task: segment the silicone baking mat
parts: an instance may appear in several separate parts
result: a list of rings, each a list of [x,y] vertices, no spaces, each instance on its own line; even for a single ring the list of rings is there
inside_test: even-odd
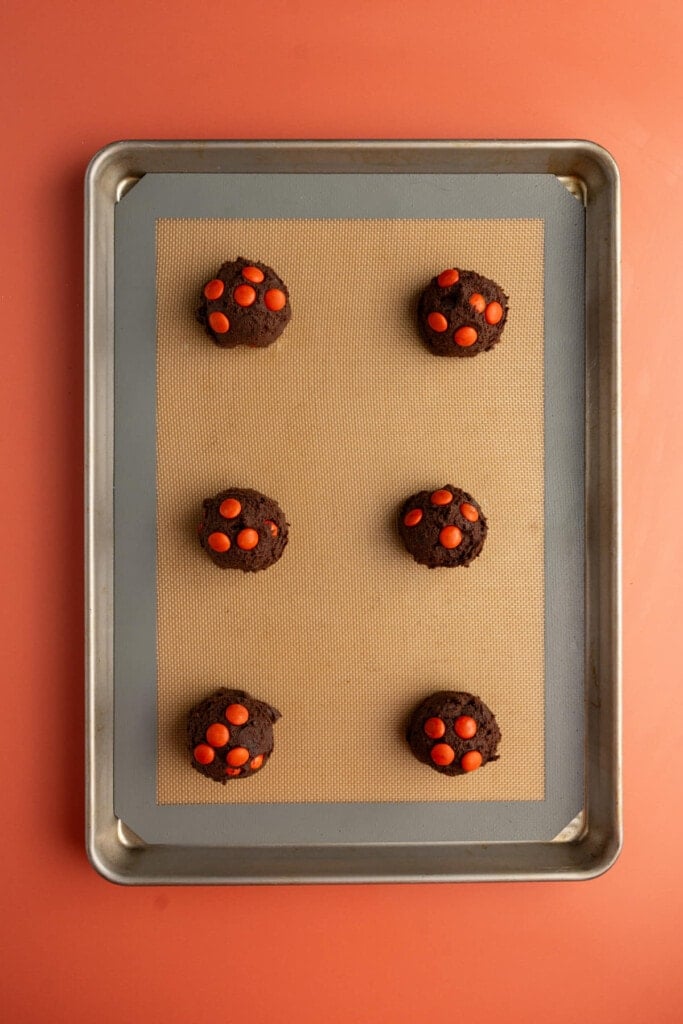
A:
[[[263,219],[162,219],[157,222],[158,798],[161,803],[540,800],[544,794],[544,679],[543,222],[539,219]],[[281,709],[274,757],[264,771],[243,784],[216,785],[189,768],[183,730],[188,707],[219,685],[244,688]],[[224,260],[240,255],[273,265],[290,287],[293,319],[280,340],[267,350],[219,350],[193,318],[200,288]],[[432,276],[448,266],[475,269],[499,282],[510,297],[510,316],[499,347],[474,359],[436,358],[423,347],[415,328],[415,297]],[[406,715],[427,694],[442,687],[476,692],[493,708],[502,729],[501,759],[469,777],[449,779],[415,762],[403,738]],[[289,545],[277,566],[255,575],[218,570],[202,551],[195,536],[203,498],[231,486],[254,487],[278,499],[291,523]],[[396,507],[409,493],[450,482],[475,494],[490,521],[484,553],[467,569],[430,570],[412,561],[395,534]]]

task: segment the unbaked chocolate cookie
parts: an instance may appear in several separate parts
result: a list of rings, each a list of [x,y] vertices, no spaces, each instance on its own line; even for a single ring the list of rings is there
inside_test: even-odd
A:
[[[274,744],[273,725],[281,716],[280,712],[266,703],[254,698],[243,690],[221,689],[189,710],[187,724],[187,741],[193,767],[208,778],[224,784],[233,779],[250,777],[262,768],[272,753]]]
[[[431,568],[442,567],[468,566],[481,552],[488,530],[486,518],[480,506],[470,494],[447,483],[442,488],[432,491],[422,491],[408,498],[401,507],[398,523],[399,532],[406,548],[416,561]]]
[[[203,501],[203,518],[198,528],[199,538],[201,545],[216,565],[222,568],[240,569],[245,572],[256,572],[271,566],[280,558],[288,542],[288,525],[282,510],[276,501],[252,489],[240,488],[231,488]]]
[[[450,268],[435,276],[420,297],[418,309],[418,327],[423,340],[434,354],[443,356],[470,357],[492,348],[499,340],[508,316],[508,298],[498,284],[474,272]]]
[[[196,312],[197,318],[213,341],[220,347],[230,348],[242,345],[253,347],[266,347],[273,343],[282,333],[291,318],[291,311],[288,289],[274,270],[265,264],[240,257],[236,260],[225,262],[220,268],[216,276],[203,286],[200,306]]]
[[[439,691],[426,698],[413,713],[406,734],[412,752],[417,759],[440,773],[451,776],[469,773],[498,758],[497,748],[501,738],[501,733],[493,713],[481,699],[467,692]]]

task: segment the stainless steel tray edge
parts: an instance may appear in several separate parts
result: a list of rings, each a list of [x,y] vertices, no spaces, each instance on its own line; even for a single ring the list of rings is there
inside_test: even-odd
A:
[[[236,141],[118,142],[104,148],[91,161],[85,181],[86,543],[86,848],[93,867],[109,881],[125,884],[197,884],[572,880],[593,878],[615,862],[622,845],[621,741],[620,286],[619,174],[613,158],[601,147],[585,141],[436,141],[240,142]],[[149,846],[139,840],[113,815],[113,528],[111,511],[113,451],[113,228],[115,203],[132,181],[149,172],[265,171],[318,172],[397,171],[463,173],[548,173],[579,181],[586,205],[587,350],[586,547],[586,827],[573,841],[544,843],[442,844],[416,848],[411,845],[232,848]]]

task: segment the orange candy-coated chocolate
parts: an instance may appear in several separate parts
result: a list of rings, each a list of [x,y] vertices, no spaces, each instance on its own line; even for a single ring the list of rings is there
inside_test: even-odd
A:
[[[212,312],[208,318],[208,322],[211,329],[216,333],[220,334],[225,333],[229,330],[230,324],[228,318],[223,313],[217,312]]]
[[[454,338],[455,343],[460,347],[471,347],[477,340],[477,331],[472,327],[468,326],[464,326],[455,331]]]
[[[406,513],[403,519],[404,526],[411,527],[416,525],[423,519],[423,511],[418,508],[410,510]]]
[[[430,328],[436,332],[441,333],[448,329],[448,322],[445,316],[438,312],[431,312],[427,318],[427,322]]]
[[[473,523],[478,521],[479,517],[479,513],[475,506],[470,503],[465,502],[460,505],[460,511],[463,517],[468,521]]]
[[[423,728],[426,735],[433,739],[440,739],[445,734],[446,726],[442,719],[435,717],[431,717],[425,721]]]
[[[278,526],[274,521],[270,520],[265,520],[265,524],[269,527],[272,537],[277,537],[279,532]]]
[[[450,504],[453,499],[453,494],[449,491],[445,489],[438,489],[430,495],[430,500],[433,505],[438,505],[440,506]]]
[[[451,764],[455,758],[455,753],[453,749],[449,744],[439,743],[434,746],[429,753],[434,763],[440,766],[447,766]]]
[[[268,289],[264,296],[264,302],[267,308],[271,311],[279,311],[286,305],[286,295],[279,289]]]
[[[249,718],[249,714],[248,710],[244,705],[238,704],[230,704],[225,711],[225,717],[232,725],[239,726],[245,724]]]
[[[206,765],[212,763],[215,757],[214,750],[209,745],[201,743],[195,747],[193,753],[194,758],[199,764]]]
[[[213,747],[223,747],[228,743],[230,736],[228,728],[224,725],[220,723],[213,723],[206,731],[206,741]]]
[[[223,553],[229,550],[231,546],[230,538],[225,533],[219,532],[213,532],[208,536],[207,541],[208,546],[214,551],[218,553]]]
[[[468,300],[469,303],[477,313],[483,313],[486,307],[486,301],[483,295],[479,293],[473,293]]]
[[[439,534],[439,541],[442,546],[447,549],[454,549],[462,542],[462,533],[458,527],[453,525],[443,527]]]
[[[459,737],[463,739],[471,739],[476,735],[478,726],[475,719],[470,716],[459,716],[455,721],[454,726],[454,730]]]
[[[438,285],[442,287],[447,287],[457,283],[459,280],[459,270],[452,268],[444,271],[438,275],[437,280]]]
[[[253,266],[243,267],[241,272],[243,277],[250,282],[257,284],[263,282],[264,278],[264,273],[258,268]]]
[[[221,297],[224,291],[224,282],[218,279],[213,279],[206,284],[203,290],[203,294],[208,301],[213,301]]]
[[[242,506],[238,500],[234,498],[228,498],[223,501],[219,507],[219,512],[221,516],[227,519],[235,518],[240,514]]]
[[[237,546],[242,550],[251,550],[256,547],[259,541],[258,533],[255,529],[249,528],[245,528],[238,533],[236,540]]]
[[[254,288],[249,285],[239,285],[234,289],[233,296],[234,300],[240,307],[249,307],[256,301],[256,292]]]
[[[228,765],[235,767],[239,767],[245,764],[249,759],[250,755],[248,750],[243,747],[235,747],[228,752],[226,759]]]
[[[225,774],[231,777],[235,777],[241,775],[241,769],[227,766],[225,769]]]
[[[485,319],[488,324],[493,325],[499,323],[503,316],[503,308],[500,303],[494,301],[487,305],[485,311]]]
[[[464,754],[461,759],[460,764],[461,768],[466,772],[470,772],[479,768],[483,762],[483,758],[480,752],[475,749]]]
[[[250,768],[253,770],[258,770],[262,766],[264,759],[264,755],[258,754],[250,763]]]

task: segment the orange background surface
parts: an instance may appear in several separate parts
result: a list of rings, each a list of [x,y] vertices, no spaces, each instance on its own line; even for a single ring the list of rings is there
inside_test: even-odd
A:
[[[683,18],[678,0],[626,5],[622,0],[526,0],[451,5],[438,0],[387,2],[284,0],[244,2],[5,0],[0,17],[2,100],[1,390],[3,739],[0,1008],[11,1022],[143,1021],[359,1022],[397,1024],[443,1020],[519,1022],[681,1022],[683,1013],[681,848],[683,755],[681,644],[683,533],[677,521],[683,492],[681,186],[683,159],[681,132]],[[296,888],[116,888],[98,877],[87,863],[83,846],[82,353],[82,177],[91,153],[112,139],[123,138],[589,137],[610,149],[621,167],[623,190],[625,567],[625,847],[619,862],[605,877],[582,883]]]

